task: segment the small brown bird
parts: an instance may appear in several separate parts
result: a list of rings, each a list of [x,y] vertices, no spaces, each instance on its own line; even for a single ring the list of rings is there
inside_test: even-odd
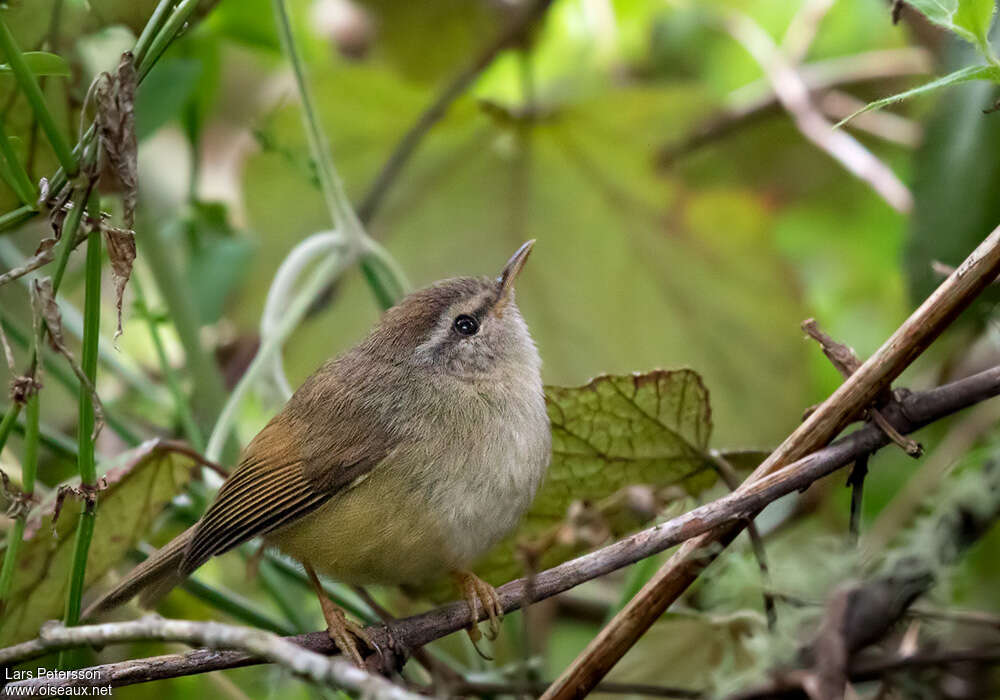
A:
[[[358,664],[363,661],[352,633],[372,646],[364,631],[323,593],[316,571],[350,584],[413,584],[451,571],[470,606],[472,636],[481,604],[495,634],[501,610],[495,589],[467,570],[468,565],[513,529],[531,502],[549,464],[551,439],[540,374],[540,357],[514,299],[514,283],[535,243],[529,240],[512,256],[497,279],[465,277],[445,280],[411,294],[386,313],[367,339],[312,374],[250,444],[201,520],[141,564],[85,612],[85,618],[123,603],[142,591],[142,604],[149,606],[209,559],[258,536],[302,563],[318,595],[330,636],[341,650]]]

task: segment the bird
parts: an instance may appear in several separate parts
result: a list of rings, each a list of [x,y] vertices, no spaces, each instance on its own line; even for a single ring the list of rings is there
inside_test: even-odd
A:
[[[458,277],[443,280],[411,293],[387,311],[362,342],[324,364],[301,384],[284,406],[251,441],[199,521],[149,557],[88,607],[83,619],[90,619],[139,595],[142,606],[150,607],[208,560],[256,537],[301,563],[319,600],[329,635],[340,651],[360,666],[364,663],[357,641],[376,649],[366,631],[325,595],[319,573],[348,584],[413,586],[449,573],[470,606],[469,635],[477,642],[480,605],[495,637],[503,610],[495,589],[470,571],[471,564],[516,527],[542,482],[550,460],[551,437],[537,348],[515,301],[515,284],[536,242],[531,239],[515,252],[497,277]]]

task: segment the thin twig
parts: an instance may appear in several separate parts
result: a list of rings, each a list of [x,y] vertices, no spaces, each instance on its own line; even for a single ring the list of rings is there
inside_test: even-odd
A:
[[[862,366],[841,384],[831,396],[805,419],[767,459],[757,467],[737,492],[755,487],[756,482],[828,443],[862,410],[873,402],[951,323],[1000,273],[1000,230],[998,226],[969,256],[910,316]],[[744,525],[737,523],[687,541],[660,569],[592,641],[543,697],[547,700],[564,700],[583,696],[609,671],[662,614],[698,577],[707,565],[734,540]]]
[[[819,343],[824,354],[845,379],[849,377],[861,366],[861,362],[853,349],[846,345],[838,342],[820,329],[815,319],[809,318],[801,324],[802,329],[813,339]],[[915,441],[899,434],[885,418],[879,408],[869,408],[871,418],[887,435],[893,442],[899,446],[910,456],[915,458],[922,456],[923,450],[921,445]]]
[[[542,600],[619,569],[722,526],[742,525],[746,518],[782,496],[804,488],[816,480],[889,443],[884,433],[872,425],[868,425],[774,473],[768,474],[715,501],[595,551],[534,575],[532,600]],[[264,659],[249,653],[196,650],[188,653],[133,660],[93,667],[101,673],[100,682],[77,678],[58,681],[63,686],[122,685],[261,663]],[[909,432],[1000,393],[1000,366],[928,391],[912,393],[890,409],[890,417],[901,432]],[[465,628],[469,620],[469,608],[465,602],[454,602],[419,615],[403,619],[390,626],[370,626],[367,631],[386,653],[401,648],[403,652]],[[508,613],[521,607],[526,583],[522,578],[499,587],[498,592],[503,610]],[[311,650],[327,654],[337,652],[326,631],[286,638]],[[0,664],[33,659],[20,653],[16,657],[7,650],[0,650]]]
[[[39,638],[7,649],[0,658],[0,664],[25,656],[88,645],[102,646],[107,644],[143,640],[173,641],[204,646],[215,649],[237,649],[269,659],[304,679],[350,690],[367,697],[389,700],[418,700],[419,696],[358,668],[343,658],[328,658],[290,642],[274,634],[253,628],[210,622],[193,622],[149,616],[136,621],[90,625],[70,628],[57,623],[46,623]],[[24,683],[28,688],[51,685],[46,678],[39,678]]]

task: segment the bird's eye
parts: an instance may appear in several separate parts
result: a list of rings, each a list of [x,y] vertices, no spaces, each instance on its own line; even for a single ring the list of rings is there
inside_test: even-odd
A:
[[[456,317],[453,324],[455,331],[464,336],[471,336],[476,334],[479,329],[479,323],[472,315],[463,314]]]

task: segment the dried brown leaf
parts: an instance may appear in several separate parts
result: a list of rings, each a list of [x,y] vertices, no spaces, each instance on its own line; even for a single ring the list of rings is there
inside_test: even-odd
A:
[[[115,288],[115,298],[117,314],[117,324],[114,338],[117,339],[122,333],[122,309],[124,290],[130,278],[136,254],[135,236],[134,231],[107,226],[103,228],[105,234]]]
[[[134,110],[136,76],[132,52],[124,52],[114,78],[106,74],[99,77],[94,94],[97,109],[96,120],[104,159],[102,175],[106,185],[116,186],[123,196],[123,216],[126,228],[133,228],[137,193],[137,143]]]

